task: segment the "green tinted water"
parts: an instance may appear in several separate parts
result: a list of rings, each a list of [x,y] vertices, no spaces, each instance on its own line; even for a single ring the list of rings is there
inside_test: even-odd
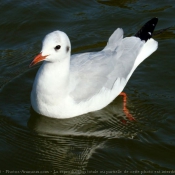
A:
[[[29,175],[35,170],[42,171],[40,174],[112,174],[167,174],[167,171],[175,170],[175,142],[174,135],[175,131],[174,127],[175,121],[175,83],[174,79],[175,75],[175,71],[174,67],[175,63],[174,55],[175,35],[174,27],[175,21],[175,3],[173,0],[167,1],[146,1],[128,0],[116,1],[112,0],[72,1],[6,1],[2,0],[0,3],[0,52],[1,54],[0,61],[0,170],[1,174],[7,174],[11,169],[11,174],[24,174],[27,169]],[[122,109],[122,97],[117,97],[112,104],[102,110],[74,118],[63,120],[57,120],[38,115],[31,109],[30,100],[30,93],[33,81],[39,65],[30,69],[28,67],[34,56],[40,52],[42,40],[47,33],[56,30],[62,30],[67,33],[70,38],[73,50],[71,54],[82,52],[98,50],[102,49],[105,45],[107,40],[113,31],[118,27],[124,28],[125,36],[130,36],[136,33],[145,22],[153,17],[159,17],[159,22],[155,30],[158,30],[172,26],[172,28],[159,35],[154,37],[159,43],[159,49],[139,66],[132,76],[124,90],[128,95],[128,101],[127,105],[132,115],[136,118],[136,122],[132,122],[126,119]]]

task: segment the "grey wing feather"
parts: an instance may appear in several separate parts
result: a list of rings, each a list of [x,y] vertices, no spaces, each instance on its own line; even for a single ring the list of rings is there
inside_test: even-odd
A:
[[[102,50],[109,50],[114,51],[118,45],[120,45],[121,40],[122,42],[123,36],[123,30],[120,28],[118,28],[118,29],[114,31],[112,35],[110,37],[105,48]]]
[[[76,102],[84,101],[90,98],[96,94],[100,92],[101,89],[105,87],[105,88],[112,89],[115,82],[118,78],[126,78],[131,71],[133,67],[136,58],[140,50],[144,43],[139,38],[133,37],[128,37],[123,39],[123,32],[121,29],[117,29],[112,35],[109,39],[106,47],[102,51],[98,52],[92,52],[81,54],[76,54],[71,57],[71,78],[70,76],[71,82],[71,87],[70,94]]]

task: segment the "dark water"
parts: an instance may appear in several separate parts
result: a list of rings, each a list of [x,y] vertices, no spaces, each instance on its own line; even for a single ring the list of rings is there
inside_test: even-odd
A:
[[[63,1],[47,1],[43,0],[33,1],[18,1],[0,0],[0,7],[0,85],[0,174],[108,174],[175,174],[175,66],[175,27],[175,0],[162,1],[158,0],[150,1],[126,0],[111,0],[73,1],[69,0]],[[135,117],[136,121],[129,121],[125,116],[122,109],[122,99],[119,95],[112,104],[102,110],[92,113],[70,119],[58,120],[40,116],[30,109],[30,93],[33,81],[39,65],[29,69],[28,66],[34,56],[40,52],[42,39],[48,33],[57,29],[65,31],[70,38],[73,47],[72,54],[76,53],[90,51],[99,50],[103,48],[110,34],[118,27],[123,27],[126,36],[134,35],[142,25],[153,17],[158,17],[159,21],[156,30],[160,30],[169,27],[173,27],[161,34],[154,37],[159,43],[159,49],[138,67],[124,90],[128,95],[128,100],[127,105],[131,114]]]

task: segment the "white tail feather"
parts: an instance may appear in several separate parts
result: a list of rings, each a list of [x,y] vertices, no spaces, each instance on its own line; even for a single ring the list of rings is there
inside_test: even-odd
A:
[[[143,46],[139,54],[136,59],[134,64],[134,68],[135,68],[143,61],[154,52],[157,50],[158,46],[158,42],[151,38],[151,39],[148,40]]]
[[[145,43],[140,51],[140,52],[137,57],[135,61],[134,65],[132,69],[128,75],[126,79],[126,83],[128,81],[134,71],[138,66],[141,62],[142,62],[149,56],[154,52],[157,50],[158,46],[158,42],[151,38],[152,39],[150,39]]]

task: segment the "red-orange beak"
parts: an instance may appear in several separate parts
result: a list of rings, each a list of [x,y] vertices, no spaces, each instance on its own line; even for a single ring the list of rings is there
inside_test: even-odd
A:
[[[39,62],[43,61],[48,55],[44,56],[42,56],[42,53],[41,53],[37,55],[34,59],[29,66],[30,67],[31,67]]]

